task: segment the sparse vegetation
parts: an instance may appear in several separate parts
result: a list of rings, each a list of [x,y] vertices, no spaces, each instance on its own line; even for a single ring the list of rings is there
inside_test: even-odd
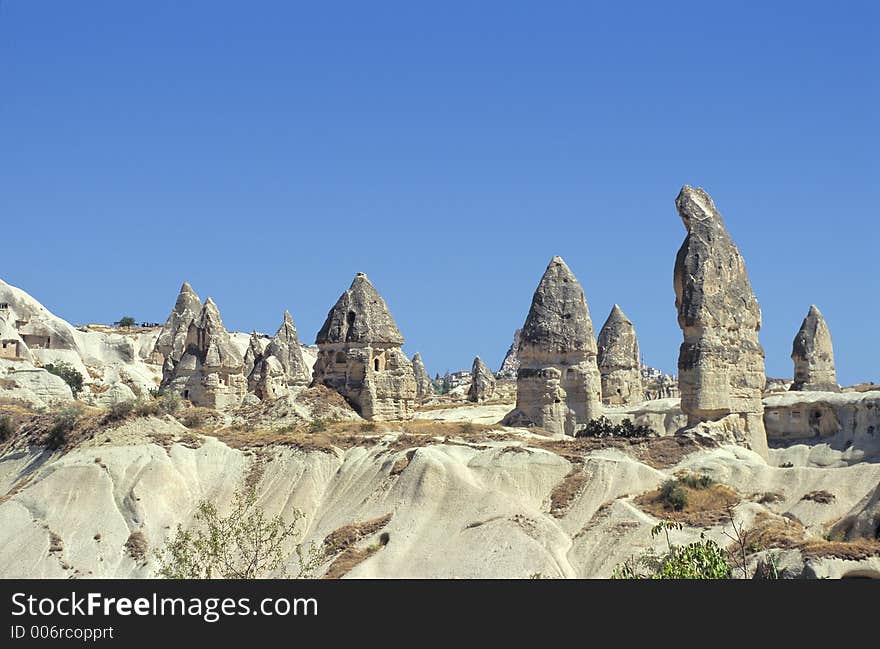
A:
[[[145,560],[148,545],[147,544],[146,538],[142,531],[136,530],[130,534],[125,544],[125,547],[129,555],[134,561],[139,562]],[[98,539],[101,537],[98,534]]]
[[[68,406],[59,411],[55,416],[47,434],[45,442],[48,448],[54,450],[62,448],[67,445],[69,439],[69,435],[74,429],[78,420],[82,413],[81,407],[73,406]]]
[[[637,497],[634,502],[646,512],[663,519],[695,525],[710,525],[726,520],[729,507],[736,505],[740,500],[738,494],[729,487],[716,483],[707,476],[681,476],[677,478],[665,481],[660,488]]]
[[[284,566],[292,555],[286,549],[304,515],[300,510],[294,510],[292,521],[286,523],[280,515],[270,519],[256,503],[257,497],[253,487],[235,493],[231,511],[228,516],[220,516],[215,505],[207,500],[198,503],[194,529],[185,529],[179,524],[175,534],[157,554],[160,576],[173,579],[246,579],[263,578],[286,572]],[[314,548],[304,549],[301,545],[295,548],[299,561],[298,578],[309,577],[323,561],[322,550]]]
[[[113,324],[118,328],[130,328],[136,326],[136,321],[134,317],[130,316],[125,316]]]
[[[831,504],[835,499],[834,494],[825,490],[817,490],[807,493],[802,496],[801,500],[814,502],[818,504]]]
[[[382,533],[376,542],[365,548],[354,547],[360,540],[380,531],[390,522],[392,515],[388,514],[381,517],[367,521],[344,526],[336,530],[325,538],[322,549],[325,556],[337,556],[329,567],[325,576],[326,579],[336,579],[342,577],[357,565],[376,553],[389,542],[390,536],[386,533]]]
[[[634,425],[629,418],[622,420],[620,424],[613,424],[608,418],[604,416],[598,419],[589,421],[584,427],[574,433],[576,438],[584,437],[601,438],[633,438],[655,436],[658,434],[649,427],[644,425]]]
[[[675,511],[682,511],[687,504],[687,495],[682,486],[677,480],[667,480],[660,486],[659,494],[664,506]]]
[[[83,389],[84,379],[83,375],[74,367],[70,363],[63,361],[58,361],[57,363],[44,365],[43,368],[50,373],[62,378],[70,388],[75,398]]]
[[[651,551],[644,554],[636,559],[631,559],[617,566],[611,577],[615,579],[728,579],[731,575],[731,569],[727,562],[725,552],[715,541],[708,539],[701,532],[700,541],[683,546],[672,544],[669,537],[670,530],[682,530],[682,523],[670,521],[662,521],[651,530],[652,538],[665,532],[667,547],[667,551],[659,555]]]
[[[104,418],[109,422],[120,421],[127,418],[135,409],[136,403],[134,400],[126,400],[124,401],[118,401],[110,405]]]
[[[12,420],[9,416],[4,415],[0,417],[0,443],[8,441],[12,436],[15,429]]]

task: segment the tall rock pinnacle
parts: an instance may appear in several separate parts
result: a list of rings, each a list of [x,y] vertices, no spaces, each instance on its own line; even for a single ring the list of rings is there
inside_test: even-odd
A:
[[[617,405],[636,403],[643,400],[639,345],[633,324],[616,303],[599,333],[597,344],[598,353],[597,357],[601,378],[603,403]]]
[[[839,392],[841,388],[837,384],[831,335],[829,328],[822,314],[816,306],[812,304],[794,340],[791,357],[794,363],[794,381],[790,390],[801,391],[826,391]]]
[[[744,260],[729,234],[711,198],[704,190],[685,185],[676,199],[676,207],[688,233],[677,255],[674,271],[675,302],[684,340],[680,348],[678,364],[682,411],[688,415],[689,425],[719,420],[733,414],[739,415],[737,430],[743,442],[763,457],[767,458],[767,443],[763,420],[762,390],[765,384],[764,354],[757,335],[761,326],[761,312],[747,275]]]

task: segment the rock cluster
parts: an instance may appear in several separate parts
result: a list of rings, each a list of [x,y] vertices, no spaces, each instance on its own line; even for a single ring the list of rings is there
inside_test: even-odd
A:
[[[749,446],[762,456],[767,457],[767,445],[763,419],[762,391],[765,384],[764,354],[757,335],[761,326],[761,312],[748,278],[743,260],[710,196],[705,191],[685,185],[676,199],[676,207],[688,233],[677,255],[674,271],[674,286],[679,323],[684,339],[680,348],[678,364],[682,411],[688,415],[689,425],[720,420],[731,415],[736,415],[736,425]]]
[[[471,373],[471,381],[468,393],[468,400],[472,402],[481,402],[492,398],[495,394],[496,380],[494,375],[486,364],[477,355],[473,362]]]
[[[522,329],[516,329],[512,343],[506,353],[499,370],[495,376],[499,379],[515,379],[520,365],[518,351]]]
[[[796,391],[823,391],[840,392],[836,379],[832,341],[830,331],[824,317],[815,305],[811,306],[794,340],[791,357],[794,363],[794,380],[790,389]]]
[[[366,419],[383,420],[411,419],[417,392],[417,387],[412,364],[401,348],[403,339],[384,301],[364,273],[358,273],[347,291],[343,293],[330,312],[316,339],[320,351],[313,371],[313,385],[325,385],[337,391]]]
[[[597,341],[597,359],[601,378],[603,403],[611,405],[622,405],[635,403],[643,400],[639,345],[633,325],[617,304],[615,304],[600,332]]]
[[[290,388],[307,386],[311,382],[311,377],[303,357],[296,328],[289,312],[285,310],[282,324],[263,351],[259,351],[262,346],[260,340],[252,335],[248,350],[245,355],[244,367],[248,377],[248,388],[261,400],[269,400],[278,398],[289,392]]]
[[[247,391],[248,383],[244,373],[244,360],[223,325],[218,308],[210,297],[201,306],[197,316],[192,316],[198,298],[186,282],[182,288],[174,309],[157,341],[155,351],[164,355],[162,386],[178,392],[195,405],[219,409],[237,406],[241,404]]]
[[[581,286],[561,257],[554,257],[549,264],[534,294],[531,307],[522,330],[518,352],[520,365],[517,375],[517,407],[504,418],[505,425],[535,425],[556,433],[574,434],[578,427],[602,415],[601,380],[597,362],[597,348],[587,303]]]
[[[412,358],[413,371],[416,383],[416,397],[419,402],[423,402],[434,395],[434,389],[433,384],[420,355],[417,351]]]

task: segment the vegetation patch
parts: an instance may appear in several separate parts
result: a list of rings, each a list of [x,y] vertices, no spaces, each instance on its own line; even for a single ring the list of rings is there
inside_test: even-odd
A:
[[[568,509],[574,499],[581,491],[586,483],[588,478],[583,469],[583,465],[578,462],[563,479],[562,481],[555,486],[550,495],[550,514],[556,518],[561,518]]]
[[[740,503],[740,497],[732,488],[716,483],[706,476],[683,476],[663,483],[660,488],[638,496],[634,501],[642,510],[658,518],[695,526],[711,526],[722,522],[729,517],[728,509]]]
[[[591,420],[582,428],[575,432],[575,438],[587,437],[598,438],[640,438],[657,436],[656,432],[648,426],[633,424],[630,419],[624,419],[620,424],[614,424],[606,417],[603,416],[598,419]]]
[[[825,490],[816,490],[803,495],[801,499],[803,501],[811,501],[820,504],[831,504],[835,499],[835,495]]]
[[[666,469],[676,465],[688,455],[696,451],[714,446],[714,443],[707,440],[700,440],[687,436],[670,436],[639,438],[599,438],[585,437],[561,439],[557,438],[547,439],[521,438],[527,446],[552,452],[574,463],[581,463],[586,455],[600,449],[615,448],[639,461],[657,469]]]
[[[145,559],[148,546],[146,538],[142,531],[138,530],[131,533],[125,543],[125,547],[129,555],[134,561],[139,562],[143,561]]]
[[[850,541],[836,540],[808,537],[805,529],[801,523],[786,517],[779,517],[761,512],[756,516],[753,526],[747,533],[749,549],[756,552],[765,549],[799,549],[805,558],[836,558],[854,560],[861,560],[872,557],[880,556],[880,540],[861,538]]]
[[[386,533],[381,534],[376,542],[365,548],[354,547],[359,541],[380,531],[391,521],[392,513],[381,517],[364,522],[356,523],[339,528],[326,537],[323,543],[322,550],[325,556],[336,556],[324,576],[325,579],[336,579],[340,578],[349,572],[356,566],[375,554],[389,542],[390,536]]]

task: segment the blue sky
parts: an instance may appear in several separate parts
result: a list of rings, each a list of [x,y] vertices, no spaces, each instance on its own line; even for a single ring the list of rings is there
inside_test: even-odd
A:
[[[615,301],[634,321],[647,362],[674,372],[680,340],[671,281],[675,254],[685,234],[673,200],[684,182],[710,191],[743,255],[764,315],[763,341],[768,375],[791,376],[790,344],[811,302],[824,311],[834,338],[839,381],[880,380],[878,273],[878,18],[876,2],[823,3],[355,2],[85,2],[4,0],[0,6],[0,221],[4,225],[0,277],[25,289],[72,323],[114,321],[124,314],[164,322],[184,278],[204,297],[213,296],[229,329],[274,331],[289,308],[304,342],[311,343],[327,312],[358,270],[368,274],[392,309],[410,352],[421,351],[430,372],[467,367],[476,353],[497,368],[550,257],[561,254],[581,281],[598,331]]]

